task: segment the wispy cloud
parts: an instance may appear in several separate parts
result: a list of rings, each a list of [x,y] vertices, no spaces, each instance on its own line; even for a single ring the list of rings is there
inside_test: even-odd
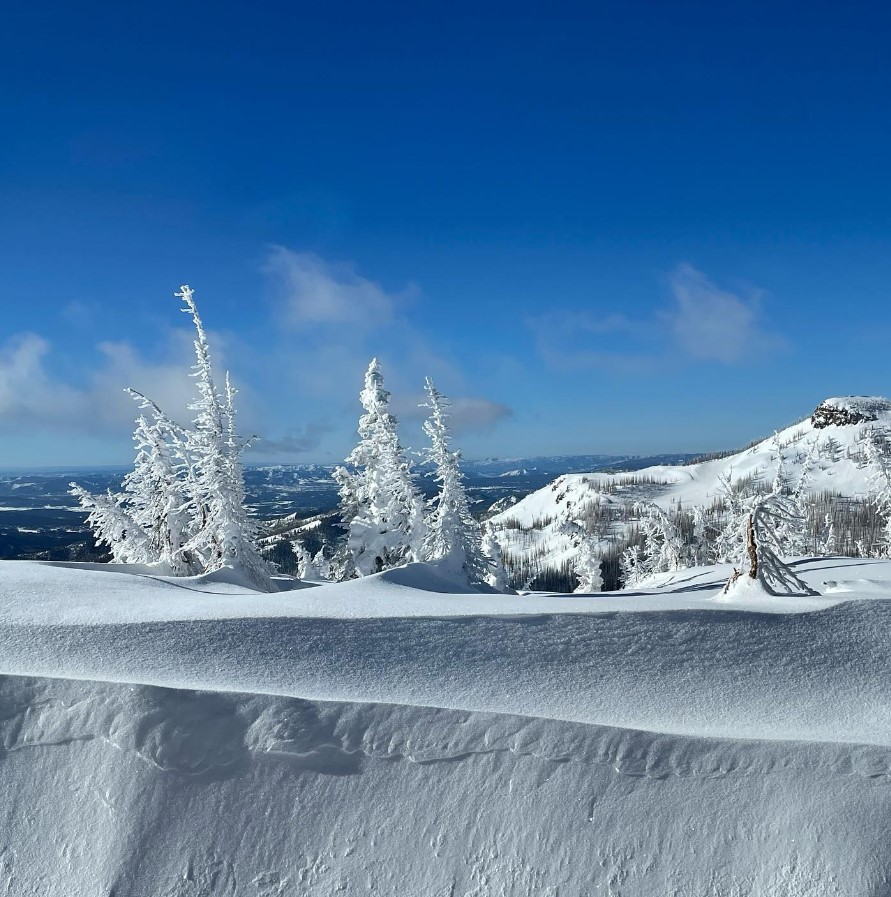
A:
[[[668,307],[647,316],[633,317],[614,312],[603,314],[574,310],[555,310],[526,321],[534,337],[538,357],[551,369],[568,371],[595,368],[609,369],[616,372],[650,374],[679,356],[703,362],[709,361],[734,365],[753,355],[787,346],[786,341],[765,324],[760,292],[745,296],[720,288],[703,273],[691,265],[684,263],[677,266],[668,277],[673,303]]]
[[[315,451],[320,447],[323,439],[333,428],[330,422],[326,420],[319,420],[308,423],[300,433],[288,433],[277,439],[261,438],[251,444],[251,454],[256,454],[280,457],[301,455]]]
[[[453,435],[458,436],[469,433],[489,432],[500,422],[513,416],[514,411],[507,405],[480,397],[461,396],[449,399],[450,429]],[[427,400],[426,395],[422,393],[414,395],[393,396],[391,407],[398,420],[405,422],[418,422],[427,417],[428,411],[423,405]]]
[[[685,263],[678,266],[671,275],[670,284],[676,303],[674,308],[665,313],[664,318],[669,325],[678,346],[689,355],[697,359],[714,360],[729,364],[736,363],[751,355],[780,345],[784,342],[777,334],[768,330],[762,321],[761,296],[757,291],[747,298],[717,287],[704,273]]]
[[[333,265],[311,252],[296,252],[277,245],[271,249],[262,267],[263,271],[273,282],[285,321],[299,330],[315,326],[333,325],[368,330],[384,327],[391,323],[399,307],[407,298],[417,295],[417,288],[411,284],[399,293],[389,293],[378,284],[358,274],[352,265],[344,263]]]
[[[175,418],[186,421],[189,417],[188,403],[194,398],[194,381],[188,376],[193,359],[191,339],[185,331],[174,331],[163,351],[163,361],[149,361],[128,342],[107,342],[98,344],[99,362],[78,385],[67,384],[52,373],[52,348],[49,342],[35,334],[22,334],[12,337],[0,350],[0,424],[28,429],[125,435],[138,414],[138,406],[125,391],[125,387],[132,387],[148,395]]]

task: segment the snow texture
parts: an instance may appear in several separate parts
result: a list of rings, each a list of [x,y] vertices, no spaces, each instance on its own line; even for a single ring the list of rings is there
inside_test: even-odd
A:
[[[756,588],[722,597],[728,566],[666,572],[656,589],[588,596],[470,594],[429,566],[417,564],[349,582],[261,595],[226,569],[199,578],[164,578],[137,568],[0,562],[0,832],[0,891],[2,895],[184,897],[363,894],[480,897],[484,895],[717,895],[888,895],[891,878],[891,697],[888,686],[891,646],[891,562],[844,559],[796,562],[795,570],[820,596],[775,598]]]

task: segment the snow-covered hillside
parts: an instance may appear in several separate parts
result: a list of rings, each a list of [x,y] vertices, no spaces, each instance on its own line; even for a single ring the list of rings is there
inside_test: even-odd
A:
[[[162,897],[377,894],[395,897],[570,897],[599,894],[621,897],[884,895],[891,893],[891,693],[891,562],[837,559],[797,562],[796,570],[820,596],[783,599],[719,596],[727,568],[700,568],[662,589],[590,597],[465,595],[430,567],[415,565],[355,581],[262,595],[220,574],[174,581],[133,569],[0,563],[0,894]]]
[[[867,431],[884,432],[891,429],[891,401],[882,397],[835,397],[823,401],[812,415],[739,452],[689,465],[659,465],[628,473],[607,474],[600,472],[564,475],[491,518],[490,523],[502,548],[520,558],[536,558],[539,564],[555,567],[573,560],[578,550],[578,541],[595,506],[599,506],[604,523],[601,533],[604,551],[626,524],[621,510],[638,501],[654,502],[665,509],[698,506],[707,507],[722,498],[721,477],[730,476],[734,483],[769,489],[777,470],[779,445],[787,478],[795,483],[807,467],[805,492],[813,496],[827,491],[849,497],[861,497],[870,493],[870,471],[866,459],[864,442]]]

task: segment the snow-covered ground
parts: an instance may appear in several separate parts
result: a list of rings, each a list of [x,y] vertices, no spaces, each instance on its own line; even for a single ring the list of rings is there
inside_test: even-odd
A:
[[[819,597],[720,596],[726,567],[679,571],[652,590],[585,596],[463,594],[433,570],[420,564],[354,582],[259,595],[226,575],[172,581],[139,570],[0,562],[0,894],[177,897],[378,894],[396,897],[751,895],[891,895],[891,562],[825,558],[794,564]]]

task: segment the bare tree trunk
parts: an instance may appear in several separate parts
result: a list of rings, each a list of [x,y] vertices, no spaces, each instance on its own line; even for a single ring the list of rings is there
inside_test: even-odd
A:
[[[749,574],[749,578],[756,579],[758,575],[758,564],[757,545],[755,537],[753,522],[753,516],[750,512],[747,517],[746,528],[746,542],[750,565]]]

